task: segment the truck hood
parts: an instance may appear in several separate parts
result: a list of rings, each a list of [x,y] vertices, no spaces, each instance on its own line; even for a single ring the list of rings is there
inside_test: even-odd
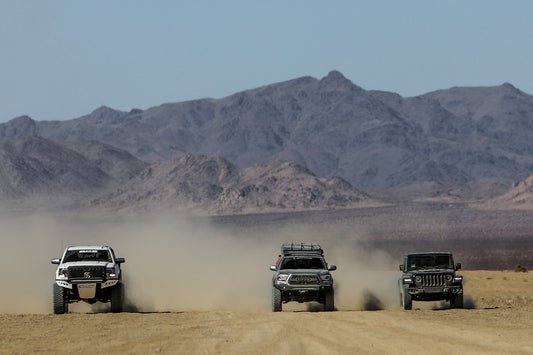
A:
[[[331,273],[327,270],[307,269],[284,269],[279,271],[279,273],[292,274],[315,274],[322,275],[329,274]]]
[[[77,267],[92,267],[96,266],[101,267],[107,267],[111,268],[115,265],[111,262],[99,261],[85,261],[83,262],[71,262],[60,264],[62,265],[59,266],[63,268],[76,266]]]

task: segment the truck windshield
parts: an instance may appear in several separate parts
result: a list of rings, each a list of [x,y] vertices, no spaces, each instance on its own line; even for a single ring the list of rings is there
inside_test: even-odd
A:
[[[421,269],[453,269],[453,260],[451,255],[412,255],[408,257],[408,270]]]
[[[298,257],[285,257],[281,262],[280,270],[287,269],[325,269],[325,264],[321,258],[311,257],[306,258]]]
[[[69,262],[88,261],[99,261],[112,262],[112,258],[108,250],[68,250],[65,255],[64,260],[63,258],[63,263]]]

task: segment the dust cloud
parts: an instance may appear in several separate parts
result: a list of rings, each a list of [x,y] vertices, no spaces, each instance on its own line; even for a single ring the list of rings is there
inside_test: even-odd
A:
[[[335,285],[335,300],[336,308],[340,310],[370,310],[393,309],[399,307],[399,293],[397,283],[399,276],[398,266],[399,262],[387,254],[379,250],[368,250],[360,247],[356,241],[334,240],[332,245],[323,242],[327,254],[326,256],[329,263],[336,263],[338,269],[333,274]]]
[[[338,270],[334,271],[336,308],[340,310],[355,310],[368,309],[369,294],[373,297],[373,304],[386,308],[398,307],[397,262],[379,251],[362,250],[357,243],[357,233],[352,232],[347,238],[347,231],[330,226],[316,228],[286,225],[279,228],[258,228],[245,231],[211,223],[208,218],[162,217],[126,217],[108,218],[37,215],[0,217],[0,276],[4,281],[0,298],[0,313],[52,313],[52,287],[56,265],[50,264],[50,259],[60,257],[65,247],[71,245],[111,245],[118,257],[124,257],[127,261],[122,265],[126,297],[125,311],[152,312],[203,310],[271,310],[271,273],[268,267],[276,261],[281,242],[292,241],[318,242],[323,246],[328,263],[337,265]],[[106,305],[97,304],[93,307],[80,302],[69,306],[71,312],[106,311]]]

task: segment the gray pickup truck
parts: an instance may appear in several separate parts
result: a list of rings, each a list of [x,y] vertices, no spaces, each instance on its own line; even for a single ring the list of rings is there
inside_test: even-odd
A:
[[[329,271],[336,270],[336,266],[327,264],[323,256],[323,251],[320,245],[312,243],[284,243],[281,247],[281,253],[276,264],[270,266],[270,270],[274,271],[275,273],[272,279],[272,312],[278,312],[282,311],[282,304],[294,301],[301,303],[306,302],[318,302],[324,306],[324,311],[334,311],[334,298],[333,279]]]
[[[412,309],[412,301],[433,301],[444,300],[449,301],[451,308],[463,308],[463,277],[455,272],[461,268],[461,263],[454,264],[453,254],[446,252],[427,252],[425,253],[410,253],[403,256],[403,263],[398,266],[402,272],[398,283],[400,294],[400,303],[404,310],[408,310]]]
[[[121,265],[126,259],[116,257],[112,248],[108,246],[74,246],[66,248],[61,259],[52,259],[50,263],[58,265],[53,286],[53,310],[55,314],[68,313],[68,304],[81,301],[91,304],[99,302],[111,303],[111,312],[122,312],[124,292],[121,280],[122,276]]]

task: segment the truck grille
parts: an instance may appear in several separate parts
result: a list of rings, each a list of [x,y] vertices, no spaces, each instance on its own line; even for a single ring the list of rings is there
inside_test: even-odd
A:
[[[289,278],[288,283],[292,285],[316,285],[320,284],[319,278],[315,275],[293,275]]]
[[[437,286],[444,286],[446,282],[445,279],[445,275],[443,274],[423,274],[425,275],[420,275],[422,278],[422,286],[430,286],[428,287]]]
[[[105,279],[106,273],[106,267],[95,266],[97,267],[68,267],[68,278],[72,280],[101,280]]]

